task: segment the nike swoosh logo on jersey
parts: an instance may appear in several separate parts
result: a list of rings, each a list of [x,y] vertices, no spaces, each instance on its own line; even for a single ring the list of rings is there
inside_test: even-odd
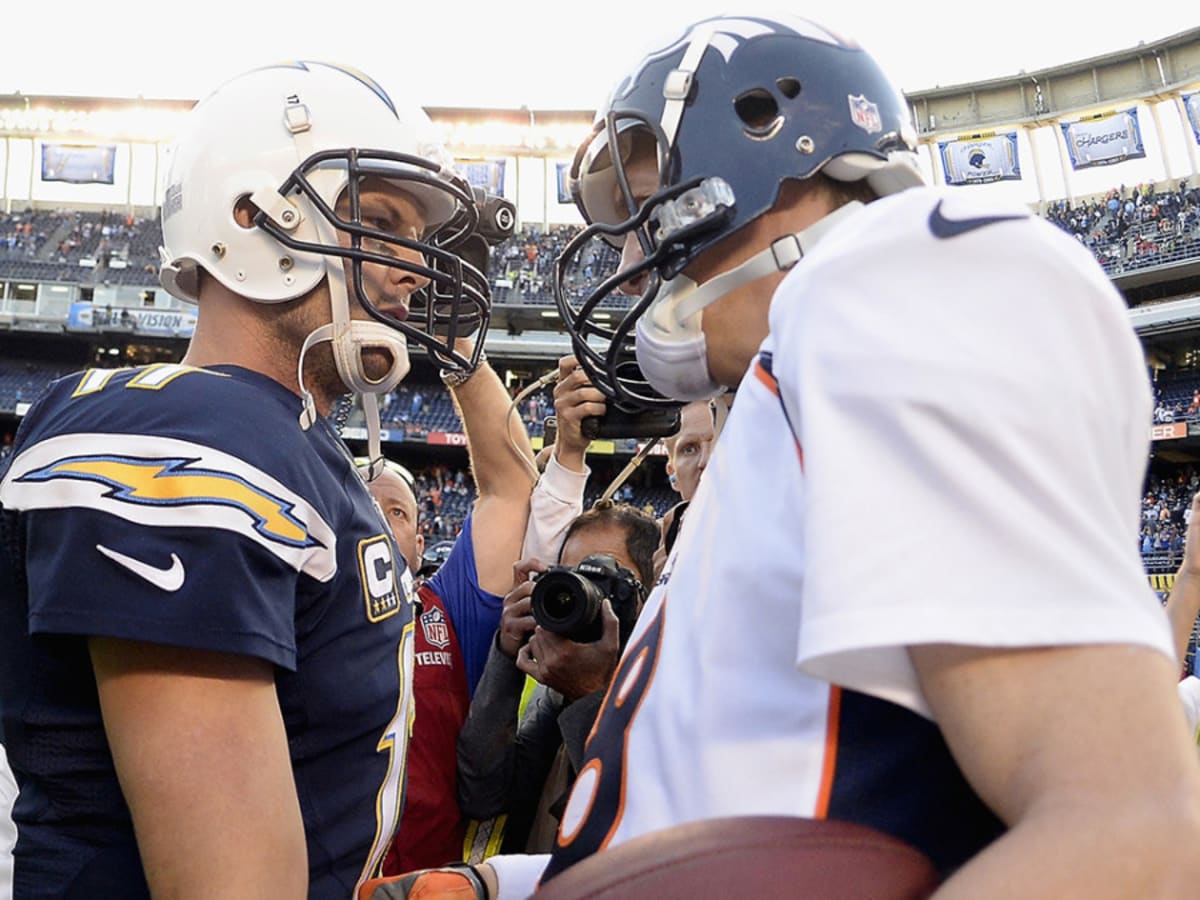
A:
[[[183,564],[177,554],[171,553],[171,565],[165,568],[158,567],[98,544],[95,548],[105,556],[162,590],[172,592],[179,590],[185,582],[185,572]]]
[[[939,200],[938,204],[932,211],[929,218],[929,229],[935,237],[941,239],[950,239],[993,224],[1008,221],[1012,221],[1029,218],[1023,215],[1010,215],[988,216],[957,220],[947,219],[941,211],[943,201]]]

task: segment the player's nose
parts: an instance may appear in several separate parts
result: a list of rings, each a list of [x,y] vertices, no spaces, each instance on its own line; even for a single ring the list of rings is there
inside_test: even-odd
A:
[[[620,265],[620,271],[627,271],[644,261],[645,256],[638,238],[634,232],[626,235],[622,250]],[[629,296],[640,296],[644,291],[649,279],[649,272],[642,272],[636,276],[621,282],[618,288],[619,293]]]

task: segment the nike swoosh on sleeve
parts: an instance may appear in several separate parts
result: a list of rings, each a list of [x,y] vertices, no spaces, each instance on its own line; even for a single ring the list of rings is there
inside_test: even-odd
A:
[[[942,212],[942,200],[939,200],[937,205],[931,212],[929,218],[929,229],[936,238],[943,239],[950,239],[990,225],[1002,222],[1021,220],[1029,217],[1024,215],[1006,215],[988,216],[957,220],[947,219]]]
[[[185,570],[182,562],[176,554],[171,554],[171,565],[165,568],[158,567],[98,544],[95,548],[102,554],[153,585],[167,592],[174,592],[181,588],[185,580]]]

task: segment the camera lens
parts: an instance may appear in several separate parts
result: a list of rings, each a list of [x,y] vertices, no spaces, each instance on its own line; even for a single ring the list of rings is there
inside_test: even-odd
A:
[[[604,594],[602,590],[587,579],[566,568],[556,567],[544,572],[535,585],[531,598],[532,610],[536,621],[543,628],[577,642],[585,643],[597,641],[603,633],[603,623],[600,616]]]

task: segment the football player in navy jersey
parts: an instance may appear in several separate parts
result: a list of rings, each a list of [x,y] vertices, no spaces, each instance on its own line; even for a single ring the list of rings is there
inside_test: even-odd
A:
[[[998,208],[924,187],[906,103],[862,48],[807,20],[746,15],[698,21],[630,70],[598,113],[595,131],[575,155],[570,187],[588,225],[558,259],[558,306],[591,382],[628,409],[670,407],[737,386],[737,396],[668,560],[616,671],[593,731],[550,858],[496,856],[470,873],[495,897],[527,897],[538,883],[604,871],[607,849],[688,822],[779,815],[865,824],[918,847],[942,873],[939,897],[1194,897],[1200,876],[1200,772],[1174,689],[1176,664],[1165,614],[1147,585],[1135,541],[1152,406],[1143,357],[1120,296],[1087,250],[1024,208]],[[624,248],[620,268],[583,285],[596,240]],[[604,301],[617,290],[631,297],[627,313],[614,320]]]
[[[198,304],[198,326],[182,364],[82,372],[54,383],[25,418],[0,486],[6,551],[0,564],[0,706],[5,744],[18,782],[15,893],[21,897],[346,897],[378,871],[400,815],[411,709],[413,598],[408,566],[327,416],[339,395],[362,394],[373,460],[379,458],[377,394],[392,390],[409,369],[408,343],[418,343],[447,371],[471,372],[479,356],[456,351],[457,341],[486,324],[487,281],[459,255],[479,221],[474,199],[429,135],[429,121],[415,103],[398,103],[360,72],[326,64],[295,62],[256,69],[225,84],[198,105],[174,153],[163,202],[163,284],[173,295]]]

